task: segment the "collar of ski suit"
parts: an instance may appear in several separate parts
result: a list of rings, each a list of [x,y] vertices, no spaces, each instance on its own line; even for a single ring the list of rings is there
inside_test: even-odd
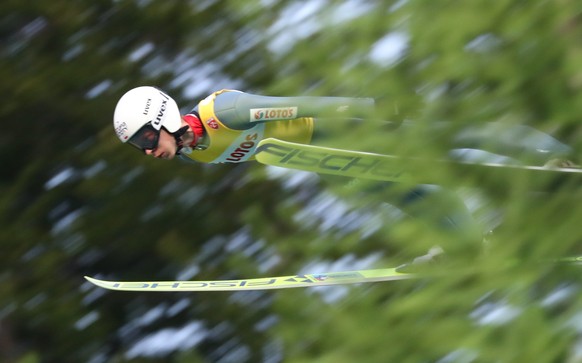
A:
[[[183,116],[183,118],[193,131],[194,136],[194,140],[192,142],[189,146],[193,148],[195,147],[203,136],[204,134],[204,128],[201,121],[200,120],[196,115],[192,114],[188,114]]]

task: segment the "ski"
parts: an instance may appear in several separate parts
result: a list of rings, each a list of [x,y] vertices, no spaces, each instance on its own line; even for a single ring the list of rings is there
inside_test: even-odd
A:
[[[383,269],[370,269],[295,275],[272,277],[255,278],[228,280],[189,281],[185,280],[167,281],[121,281],[103,280],[85,275],[85,279],[94,285],[106,289],[120,291],[163,292],[191,292],[214,291],[243,291],[315,287],[402,280],[417,278],[424,275],[414,273],[398,272],[396,268],[385,268]],[[574,256],[546,261],[552,263],[566,265],[582,265],[582,256]]]
[[[256,160],[262,164],[319,173],[349,177],[414,184],[459,185],[460,180],[478,183],[484,181],[503,187],[511,180],[518,180],[528,189],[548,189],[565,182],[579,185],[582,181],[582,169],[564,168],[550,168],[535,166],[511,165],[487,163],[473,163],[448,160],[434,160],[332,148],[290,142],[268,137],[260,142],[256,150]]]
[[[178,292],[211,291],[241,291],[311,287],[363,283],[400,280],[414,278],[414,274],[397,272],[395,268],[387,268],[385,269],[375,269],[308,274],[232,280],[187,281],[108,281],[85,276],[86,280],[95,285],[105,289],[121,291]]]

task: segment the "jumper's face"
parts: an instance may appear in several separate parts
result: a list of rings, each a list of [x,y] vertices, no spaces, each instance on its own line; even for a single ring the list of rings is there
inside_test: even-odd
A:
[[[177,148],[176,140],[173,135],[169,134],[167,131],[162,128],[159,133],[157,144],[152,148],[145,148],[143,149],[146,155],[151,155],[156,158],[170,160],[174,158],[176,154]]]

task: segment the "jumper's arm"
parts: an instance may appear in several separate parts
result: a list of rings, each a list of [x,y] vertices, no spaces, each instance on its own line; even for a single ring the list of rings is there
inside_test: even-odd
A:
[[[324,97],[303,96],[299,97],[275,97],[250,94],[236,91],[222,93],[216,96],[214,110],[219,120],[229,127],[236,129],[246,129],[258,122],[266,122],[280,120],[289,120],[302,117],[329,118],[333,117],[344,118],[361,118],[370,117],[374,111],[374,100],[370,98]]]

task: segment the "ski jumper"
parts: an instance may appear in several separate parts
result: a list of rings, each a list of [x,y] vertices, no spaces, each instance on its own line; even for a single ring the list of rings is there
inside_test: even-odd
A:
[[[235,163],[253,160],[256,146],[262,139],[273,137],[282,140],[308,144],[311,140],[314,129],[314,122],[313,117],[329,117],[350,115],[354,117],[370,114],[373,109],[374,103],[373,99],[365,98],[319,97],[272,97],[255,95],[231,90],[222,90],[212,94],[200,102],[191,112],[198,114],[205,130],[204,147],[193,150],[182,151],[183,156],[196,161],[210,163]]]

